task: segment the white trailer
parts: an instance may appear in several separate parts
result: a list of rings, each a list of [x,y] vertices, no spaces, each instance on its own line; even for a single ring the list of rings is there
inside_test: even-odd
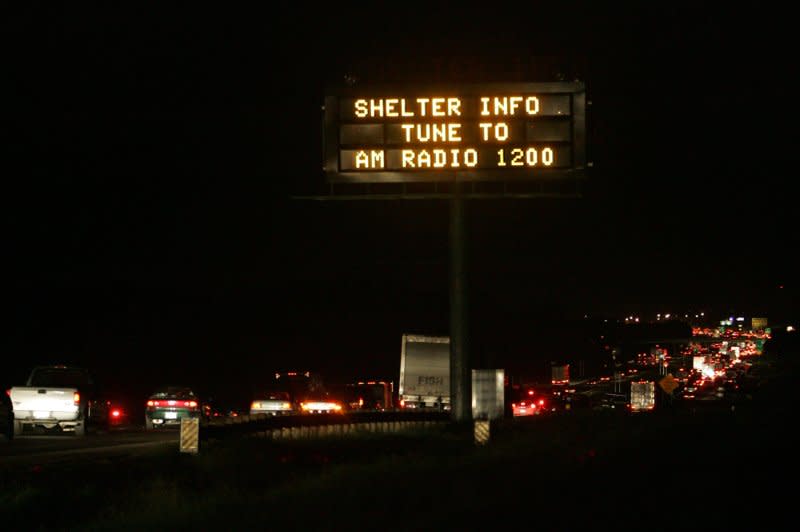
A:
[[[402,336],[400,369],[398,393],[401,408],[408,408],[449,410],[451,405],[450,388],[450,337],[426,336],[406,334]]]

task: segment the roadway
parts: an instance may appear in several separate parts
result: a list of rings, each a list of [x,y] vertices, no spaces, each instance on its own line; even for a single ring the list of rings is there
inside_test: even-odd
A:
[[[21,435],[9,441],[0,435],[0,473],[13,469],[24,470],[45,466],[49,468],[76,467],[90,463],[113,463],[117,460],[124,460],[150,453],[164,452],[172,447],[177,455],[180,448],[180,431],[176,426],[146,432],[143,425],[127,423],[107,430],[89,432],[85,437],[76,437],[71,434],[47,434],[42,431]],[[613,377],[607,380],[593,379],[572,380],[568,387],[588,396],[602,395],[614,389]],[[694,409],[698,408],[727,409],[731,407],[730,401],[721,400],[681,402],[674,406]],[[272,422],[293,424],[289,418],[263,420],[264,428],[270,427]],[[636,374],[620,374],[620,383],[625,383],[640,376]],[[236,432],[247,433],[250,428],[249,419],[242,419],[241,431]]]
[[[170,429],[146,432],[143,426],[127,426],[125,427],[91,433],[83,437],[76,437],[71,434],[47,434],[36,432],[19,436],[11,440],[0,437],[0,472],[12,469],[21,469],[89,462],[112,461],[117,459],[134,457],[145,453],[156,452],[171,447],[175,448],[176,454],[179,450],[179,429]]]

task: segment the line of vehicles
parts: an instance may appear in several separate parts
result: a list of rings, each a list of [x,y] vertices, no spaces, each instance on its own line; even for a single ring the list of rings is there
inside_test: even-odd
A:
[[[312,414],[333,414],[357,411],[422,410],[450,410],[450,341],[448,337],[405,334],[401,337],[399,384],[397,392],[392,381],[377,380],[352,382],[343,386],[327,386],[319,374],[308,371],[288,371],[275,373],[253,397],[247,408],[240,411],[226,411],[188,386],[171,385],[156,389],[144,401],[144,428],[150,430],[179,425],[184,418],[208,419],[245,414],[274,416]],[[593,408],[609,408],[634,412],[647,412],[656,409],[659,396],[666,394],[672,399],[720,398],[736,390],[747,365],[736,357],[722,360],[717,356],[694,357],[692,369],[669,378],[669,387],[659,379],[635,373],[625,376],[624,389],[616,377],[613,391],[609,376],[577,382],[570,379],[569,364],[557,363],[552,364],[550,382],[520,385],[506,380],[504,401],[507,417],[531,416],[589,406]],[[11,387],[2,398],[0,405],[0,435],[12,438],[35,429],[71,433],[79,437],[91,430],[102,430],[131,421],[121,403],[106,396],[87,369],[68,365],[51,365],[32,368],[25,385]],[[703,392],[713,388],[713,395]]]
[[[362,381],[334,387],[324,385],[320,375],[309,371],[301,372],[289,371],[276,373],[273,382],[267,385],[264,390],[257,393],[250,404],[249,411],[250,415],[263,414],[269,415],[324,414],[344,413],[350,411],[385,411],[394,409],[394,383],[389,381]]]
[[[120,401],[113,400],[97,385],[89,369],[71,365],[60,364],[33,367],[24,385],[13,386],[2,394],[0,405],[0,435],[8,439],[31,433],[58,434],[71,434],[80,438],[92,431],[103,431],[130,423],[129,414]],[[256,394],[249,406],[249,414],[284,415],[334,413],[353,411],[381,411],[394,409],[394,383],[383,381],[366,381],[349,384],[338,390],[325,387],[319,374],[289,371],[275,374],[263,391]],[[212,400],[202,397],[192,387],[181,385],[168,385],[156,389],[146,397],[144,408],[144,428],[149,431],[172,426],[179,426],[183,418],[210,419],[240,414],[239,412],[222,409]]]
[[[359,411],[387,411],[400,408],[449,410],[450,398],[449,364],[450,356],[449,337],[402,335],[399,395],[395,390],[394,382],[383,380],[363,380],[340,386],[325,385],[320,374],[309,371],[288,371],[275,373],[253,397],[245,411],[229,410],[202,396],[190,386],[173,384],[155,389],[144,401],[144,427],[147,431],[179,425],[184,418],[210,419],[239,415],[243,413],[272,415],[332,414]],[[67,433],[80,437],[93,430],[106,430],[115,425],[130,422],[127,411],[105,394],[101,387],[97,386],[90,371],[85,368],[65,364],[33,367],[24,385],[11,387],[4,395],[0,411],[0,432],[9,438],[37,431]]]

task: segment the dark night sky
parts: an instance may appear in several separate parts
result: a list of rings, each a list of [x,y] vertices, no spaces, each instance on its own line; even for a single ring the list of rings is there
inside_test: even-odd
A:
[[[701,309],[716,315],[734,312],[786,320],[796,317],[797,246],[794,189],[795,92],[789,83],[797,62],[788,45],[796,31],[780,13],[760,13],[761,3],[736,8],[691,2],[687,8],[601,8],[588,3],[491,3],[491,7],[467,8],[461,3],[404,4],[395,11],[278,2],[257,10],[151,6],[31,9],[7,16],[5,32],[13,43],[5,76],[8,136],[3,195],[6,330],[1,348],[15,380],[36,363],[63,360],[92,366],[124,387],[180,378],[210,386],[256,379],[275,370],[310,368],[343,378],[397,378],[401,333],[448,334],[448,213],[446,202],[307,202],[290,198],[322,183],[320,109],[326,88],[354,75],[360,84],[583,80],[592,103],[587,120],[591,168],[580,199],[479,201],[468,206],[471,331],[476,352],[492,360],[534,356],[553,318]]]

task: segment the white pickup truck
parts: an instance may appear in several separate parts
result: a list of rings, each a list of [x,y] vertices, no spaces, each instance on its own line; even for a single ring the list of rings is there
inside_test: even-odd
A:
[[[64,432],[71,432],[78,436],[85,436],[88,425],[108,424],[107,402],[99,397],[94,383],[88,371],[83,368],[61,365],[33,367],[25,386],[14,386],[9,390],[14,416],[14,436],[22,435],[29,428],[57,429]]]

